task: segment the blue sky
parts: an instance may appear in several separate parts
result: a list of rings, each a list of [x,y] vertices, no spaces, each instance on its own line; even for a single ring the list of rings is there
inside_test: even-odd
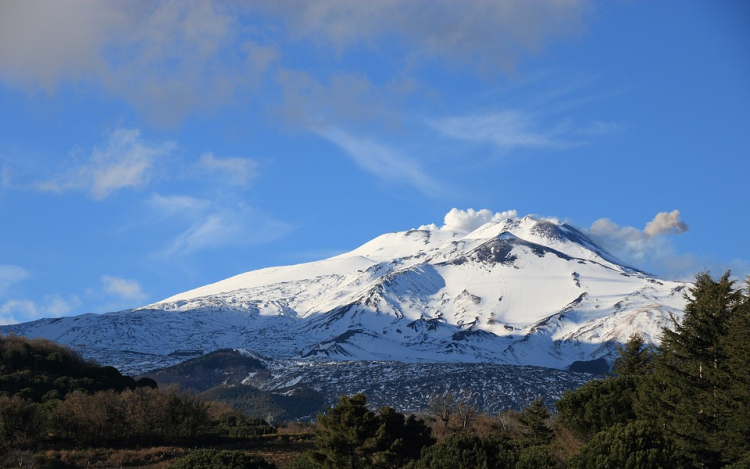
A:
[[[750,275],[750,184],[750,5],[743,1],[505,1],[389,0],[366,2],[340,0],[219,2],[205,1],[10,1],[0,3],[0,323],[137,307],[247,270],[320,259],[352,249],[382,233],[451,222],[443,217],[454,207],[463,218],[482,217],[469,209],[556,217],[585,230],[622,259],[664,277],[688,279],[701,270]]]

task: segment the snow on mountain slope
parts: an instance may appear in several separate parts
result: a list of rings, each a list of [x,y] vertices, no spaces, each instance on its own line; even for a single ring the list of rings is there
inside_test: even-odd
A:
[[[423,229],[385,234],[350,252],[322,261],[253,271],[174,296],[140,309],[105,314],[43,320],[0,328],[33,337],[41,336],[78,347],[87,355],[126,369],[146,369],[149,363],[179,361],[187,353],[239,346],[275,358],[311,361],[350,360],[387,360],[407,362],[457,362],[531,365],[564,368],[574,361],[610,357],[617,344],[637,332],[655,343],[662,328],[671,324],[671,317],[679,318],[684,305],[684,283],[661,281],[620,262],[573,227],[554,220],[525,217],[490,222],[471,232],[439,229]]]

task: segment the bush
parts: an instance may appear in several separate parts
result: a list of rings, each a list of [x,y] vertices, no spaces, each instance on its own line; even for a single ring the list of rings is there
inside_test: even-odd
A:
[[[592,439],[571,462],[570,467],[583,469],[594,467],[604,469],[656,469],[661,468],[684,467],[676,459],[673,446],[658,426],[652,423],[644,421],[636,421],[626,425],[618,424],[596,435]]]
[[[207,449],[193,452],[183,459],[169,466],[170,469],[276,469],[276,466],[257,455],[249,455],[241,451],[217,450]]]
[[[323,462],[324,458],[318,453],[310,451],[302,454],[295,458],[285,469],[320,469],[324,468]]]
[[[506,441],[499,441],[492,436],[482,439],[472,434],[462,433],[453,435],[434,445],[423,450],[421,458],[407,466],[410,469],[469,469],[505,467],[514,467],[517,459],[514,448]]]

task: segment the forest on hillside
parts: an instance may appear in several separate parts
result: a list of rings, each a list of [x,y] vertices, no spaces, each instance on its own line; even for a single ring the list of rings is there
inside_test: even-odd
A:
[[[689,292],[683,321],[664,331],[660,345],[653,348],[636,335],[621,347],[611,375],[566,393],[554,406],[541,397],[520,412],[509,411],[494,415],[480,415],[459,396],[445,395],[432,397],[423,416],[406,416],[390,408],[370,409],[365,395],[341,396],[337,405],[327,408],[314,425],[271,425],[233,407],[173,388],[159,389],[152,379],[134,380],[111,368],[84,362],[76,353],[49,341],[0,335],[0,463],[7,467],[88,467],[261,468],[405,468],[412,469],[537,468],[717,468],[750,469],[750,283],[739,289],[728,273],[716,279],[702,272]]]

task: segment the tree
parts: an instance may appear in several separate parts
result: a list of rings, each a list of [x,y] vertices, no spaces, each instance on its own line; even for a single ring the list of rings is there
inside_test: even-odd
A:
[[[448,392],[441,395],[434,395],[430,397],[428,405],[428,414],[433,416],[444,423],[442,424],[447,427],[450,421],[451,417],[455,411],[456,404],[455,399],[455,394]]]
[[[529,406],[524,409],[518,420],[522,428],[522,433],[527,440],[536,444],[548,444],[552,439],[554,435],[553,431],[549,425],[550,413],[544,403],[544,397],[534,400]]]
[[[477,415],[477,411],[476,407],[472,402],[472,395],[471,390],[463,389],[460,394],[459,398],[456,403],[455,411],[459,418],[462,430],[465,430],[469,428]]]
[[[498,440],[491,436],[482,439],[471,433],[459,433],[452,435],[438,443],[424,450],[421,458],[406,466],[407,469],[475,469],[510,468],[515,467],[518,458],[514,448],[510,447],[506,440]]]
[[[10,397],[4,396],[0,396],[0,447],[5,443],[13,445],[20,441],[30,440],[36,438],[40,432],[41,424],[41,417],[38,411],[38,405],[26,399],[16,396]]]
[[[675,322],[674,330],[664,329],[660,352],[654,364],[653,378],[641,392],[639,411],[645,416],[663,425],[679,451],[687,457],[692,465],[709,468],[721,467],[726,444],[722,435],[729,417],[726,407],[727,395],[732,379],[732,370],[725,343],[730,324],[744,302],[741,292],[735,289],[727,272],[716,281],[707,273],[697,274],[694,286],[689,292],[682,323]]]
[[[654,355],[653,349],[645,343],[644,339],[639,335],[633,334],[624,347],[618,345],[618,356],[615,360],[612,366],[612,372],[617,376],[640,376],[652,372]]]
[[[389,407],[382,407],[376,415],[377,429],[373,439],[372,467],[381,468],[400,468],[410,461],[418,459],[423,448],[431,445],[435,442],[431,434],[431,430],[422,420],[412,416],[407,417]]]
[[[673,446],[664,433],[659,427],[650,422],[636,421],[625,425],[617,424],[610,428],[597,434],[570,462],[569,467],[584,469],[594,468],[601,469],[668,469],[676,467],[685,467],[676,457]]]
[[[210,449],[201,449],[191,453],[186,457],[169,466],[169,469],[276,469],[275,465],[270,463],[260,456],[256,455],[249,455],[241,451],[220,450]]]
[[[517,462],[514,469],[553,469],[559,467],[558,462],[553,455],[548,445],[535,445],[522,448],[519,453]]]
[[[316,443],[325,467],[354,469],[359,468],[400,468],[409,461],[419,457],[423,448],[434,443],[430,429],[423,421],[412,416],[407,417],[389,407],[383,407],[376,414],[366,408],[366,396],[360,394],[349,397],[341,396],[337,406],[328,409],[327,413],[318,417],[319,428],[316,432]]]
[[[637,390],[641,380],[638,376],[629,375],[617,377],[591,381],[574,391],[566,391],[556,404],[559,421],[570,429],[579,438],[586,440],[590,439],[593,435],[618,423],[624,424],[634,420],[636,416],[634,401],[637,397]]]
[[[728,326],[728,332],[724,338],[723,345],[727,358],[730,378],[727,391],[723,396],[725,401],[722,406],[727,415],[725,428],[720,437],[725,444],[723,454],[725,463],[743,460],[750,466],[750,279],[747,280],[745,293],[740,306],[729,321]]]
[[[377,429],[375,414],[366,408],[366,397],[362,393],[350,397],[341,395],[337,406],[327,408],[327,412],[318,416],[320,427],[316,433],[316,444],[318,449],[325,457],[325,467],[354,469],[367,467],[373,448],[366,444],[368,439],[372,437]]]

